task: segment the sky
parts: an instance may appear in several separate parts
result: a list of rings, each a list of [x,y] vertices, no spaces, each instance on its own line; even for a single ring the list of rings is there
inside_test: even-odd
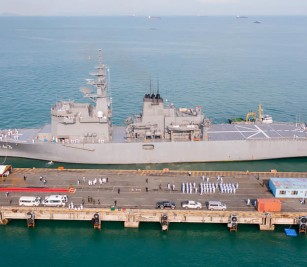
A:
[[[147,16],[151,15],[156,16],[189,15],[307,15],[307,0],[0,0],[0,14],[13,14],[29,16],[35,15],[36,16],[115,16],[126,15]]]

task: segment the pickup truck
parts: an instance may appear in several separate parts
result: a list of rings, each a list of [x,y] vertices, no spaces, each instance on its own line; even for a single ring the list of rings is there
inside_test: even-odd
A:
[[[183,201],[181,204],[182,208],[189,209],[200,209],[202,208],[202,204],[201,203],[196,201],[189,200],[187,201]]]

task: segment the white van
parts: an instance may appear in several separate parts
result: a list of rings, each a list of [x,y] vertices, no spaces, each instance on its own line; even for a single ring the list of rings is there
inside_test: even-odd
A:
[[[223,210],[223,211],[227,209],[227,206],[223,203],[219,201],[209,201],[208,204],[208,209],[211,210]]]
[[[39,206],[41,198],[40,197],[30,196],[23,196],[19,198],[19,206]]]
[[[45,197],[45,198],[42,202],[43,205],[49,207],[59,207],[62,206],[63,208],[68,200],[68,199],[67,195],[52,195]]]

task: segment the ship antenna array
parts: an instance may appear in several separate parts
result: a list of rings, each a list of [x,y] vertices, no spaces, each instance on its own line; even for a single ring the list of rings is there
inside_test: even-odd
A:
[[[151,76],[149,82],[150,96],[152,93],[152,83]],[[157,82],[157,94],[159,94],[159,77],[158,75]]]
[[[103,77],[105,73],[104,74],[105,68],[105,67],[102,60],[102,49],[99,49],[98,52],[98,74],[97,72],[98,81],[96,85],[100,85],[99,86],[103,85]]]
[[[102,49],[99,49],[98,52],[98,68],[97,66],[98,72],[96,73],[91,73],[91,75],[96,76],[98,80],[94,81],[93,79],[86,79],[88,84],[92,86],[95,86],[97,90],[96,93],[90,93],[90,88],[84,88],[81,90],[84,94],[85,97],[89,98],[94,102],[96,102],[97,98],[104,98],[105,96],[104,91],[105,93],[108,89],[109,79],[109,70],[106,65],[105,66],[102,62]]]
[[[100,66],[102,63],[102,49],[99,49],[98,52],[98,60]]]
[[[111,68],[107,67],[107,91],[109,97],[110,103],[110,107],[112,107],[112,93],[111,89],[110,74],[110,69]]]

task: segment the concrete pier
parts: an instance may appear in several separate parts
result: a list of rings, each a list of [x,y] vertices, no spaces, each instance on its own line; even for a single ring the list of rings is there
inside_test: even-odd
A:
[[[15,206],[17,207],[1,207],[1,221],[14,220],[23,220],[27,221],[28,225],[34,227],[36,220],[60,220],[91,221],[95,216],[99,214],[97,225],[100,227],[93,227],[100,229],[103,221],[115,221],[124,222],[124,226],[130,228],[138,228],[140,223],[149,222],[154,222],[161,223],[162,230],[167,230],[170,223],[215,223],[224,224],[230,228],[234,227],[228,223],[234,223],[233,218],[236,218],[235,224],[249,224],[258,225],[261,230],[274,230],[274,225],[299,225],[302,217],[307,217],[307,213],[299,212],[287,212],[265,213],[237,211],[224,211],[188,210],[163,210],[141,209],[117,209],[113,210],[107,209],[99,209],[89,208],[81,210],[73,210],[65,208],[52,208],[40,207],[32,208]],[[33,219],[32,225],[29,225],[29,219],[30,213]]]
[[[254,204],[256,198],[274,198],[268,187],[268,178],[273,177],[288,177],[307,178],[307,173],[286,173],[274,171],[268,172],[248,172],[172,171],[167,169],[159,171],[147,170],[139,170],[57,169],[14,169],[12,174],[0,182],[0,224],[7,224],[10,220],[21,219],[26,221],[29,227],[34,227],[37,220],[80,220],[92,222],[93,228],[101,230],[104,221],[118,221],[123,222],[125,227],[138,228],[141,222],[160,222],[162,230],[168,230],[172,223],[217,223],[224,224],[231,231],[237,231],[240,224],[251,224],[258,225],[261,230],[274,230],[275,225],[298,225],[300,233],[306,233],[307,223],[307,205],[302,205],[299,199],[282,199],[282,212],[261,213],[257,211]],[[65,207],[54,208],[46,207],[20,207],[18,203],[20,196],[38,196],[42,198],[51,194],[56,194],[57,190],[61,190],[59,194],[68,194],[68,202]],[[207,182],[214,184],[222,183],[236,185],[236,190],[232,192],[223,192],[219,190],[208,190],[203,193],[194,189],[201,183]],[[217,200],[226,203],[228,210],[221,212],[208,210],[206,204],[211,200]],[[194,200],[202,203],[203,208],[199,210],[185,210],[181,208],[181,201]],[[156,209],[156,202],[165,200],[174,202],[177,207],[173,210],[164,210]],[[189,187],[189,192],[181,190],[183,184]]]

